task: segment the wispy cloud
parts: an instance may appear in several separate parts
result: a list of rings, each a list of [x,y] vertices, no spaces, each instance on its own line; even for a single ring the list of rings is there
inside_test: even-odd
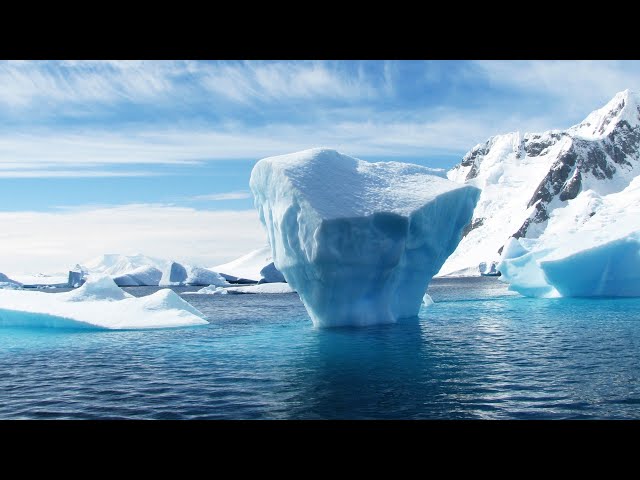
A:
[[[332,98],[353,101],[361,98],[374,97],[377,93],[375,86],[361,75],[355,76],[323,62],[284,62],[272,63],[244,62],[243,63],[206,65],[201,68],[203,86],[219,95],[226,95],[229,99],[244,103],[255,100],[272,102],[288,98],[308,99],[313,98]]]
[[[210,266],[226,262],[264,244],[267,240],[255,210],[229,211],[211,211],[151,204],[134,204],[112,207],[90,207],[65,210],[58,212],[0,212],[0,225],[11,225],[11,229],[3,229],[0,239],[0,271],[7,272],[61,271],[78,262],[108,252],[128,254],[141,252],[147,255]]]
[[[320,146],[334,148],[349,154],[363,157],[372,156],[398,157],[434,154],[439,152],[462,153],[492,135],[517,130],[534,131],[557,127],[548,118],[495,112],[486,113],[451,109],[443,109],[433,112],[418,112],[398,118],[394,113],[378,115],[374,120],[342,120],[319,128],[314,124],[303,125],[283,123],[274,123],[263,126],[247,126],[243,129],[233,128],[200,129],[194,128],[170,129],[113,129],[109,132],[97,130],[86,130],[80,133],[61,135],[55,132],[43,132],[37,135],[0,135],[0,176],[21,176],[20,171],[32,170],[22,176],[35,176],[35,172],[53,172],[50,176],[61,176],[63,171],[72,172],[70,166],[75,167],[74,176],[116,175],[118,166],[165,164],[201,164],[207,161],[239,159],[256,159]],[[143,168],[132,173],[122,169],[122,176],[138,175],[147,170]],[[114,168],[94,170],[108,165]],[[559,127],[570,127],[570,122]]]
[[[348,102],[377,95],[377,88],[369,78],[353,74],[338,62],[268,62],[256,61],[234,62],[144,61],[7,61],[0,63],[0,105],[13,109],[37,108],[41,110],[53,110],[60,105],[67,105],[71,111],[81,105],[91,109],[91,104],[101,105],[115,103],[146,104],[159,102],[180,104],[202,102],[209,104],[216,98],[234,102],[246,103],[250,101],[273,102],[289,99],[337,99]]]
[[[99,170],[84,169],[76,170],[41,170],[35,169],[31,170],[27,169],[11,170],[0,169],[0,178],[6,179],[15,178],[13,179],[22,178],[98,178],[102,177],[106,178],[111,177],[142,177],[155,176],[159,173],[146,171],[129,171],[123,170],[119,171]]]
[[[531,94],[552,96],[564,109],[568,106],[582,114],[586,114],[612,98],[614,94],[627,88],[640,89],[640,63],[633,61],[537,61],[530,60],[526,61],[481,61],[473,63],[473,68],[466,70],[473,78],[486,79],[494,86],[514,89]],[[553,108],[553,103],[549,103],[549,107]]]
[[[246,199],[251,198],[251,193],[248,191],[233,191],[229,192],[217,193],[210,194],[200,195],[189,197],[190,200],[199,201],[214,201],[231,200],[235,200]]]

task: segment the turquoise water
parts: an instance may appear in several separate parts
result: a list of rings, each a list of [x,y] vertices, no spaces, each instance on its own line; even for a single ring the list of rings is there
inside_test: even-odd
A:
[[[183,296],[210,318],[211,325],[182,329],[135,331],[100,331],[45,329],[0,329],[0,418],[273,419],[383,418],[388,419],[485,418],[640,418],[640,299],[527,299],[511,292],[495,278],[433,280],[429,292],[436,303],[416,318],[393,325],[356,329],[315,330],[296,294],[274,295]],[[154,288],[130,288],[137,295],[150,294]]]

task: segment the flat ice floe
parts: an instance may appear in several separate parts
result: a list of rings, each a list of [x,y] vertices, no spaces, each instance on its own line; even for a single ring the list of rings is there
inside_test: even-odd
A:
[[[117,286],[109,276],[91,276],[81,288],[60,294],[17,290],[0,290],[0,326],[23,326],[122,329],[148,329],[181,327],[207,324],[203,314],[170,289],[160,290],[151,295],[137,298],[127,293]]]
[[[314,324],[320,326],[365,325],[394,322],[401,318],[417,316],[428,284],[460,241],[463,228],[470,222],[480,191],[472,186],[458,184],[434,175],[431,170],[421,166],[396,162],[369,163],[326,149],[313,149],[287,155],[262,159],[253,167],[250,184],[261,221],[265,225],[277,268],[300,296]]]
[[[198,294],[207,295],[232,294],[277,294],[296,293],[287,282],[277,282],[275,283],[266,283],[254,285],[238,286],[229,287],[225,288],[213,286],[205,287],[195,292],[186,292],[183,294],[190,295]]]

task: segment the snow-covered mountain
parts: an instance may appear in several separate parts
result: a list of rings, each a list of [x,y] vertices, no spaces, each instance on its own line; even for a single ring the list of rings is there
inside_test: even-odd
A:
[[[515,132],[491,137],[486,143],[477,145],[465,155],[461,163],[448,172],[447,177],[456,182],[469,184],[481,188],[482,192],[470,224],[464,231],[462,241],[440,270],[439,275],[460,274],[478,274],[478,263],[499,260],[502,248],[510,237],[531,239],[540,237],[548,228],[556,233],[572,229],[589,221],[594,216],[606,196],[623,191],[640,172],[640,93],[626,90],[617,94],[603,107],[591,113],[583,122],[566,130],[553,130],[535,134]]]

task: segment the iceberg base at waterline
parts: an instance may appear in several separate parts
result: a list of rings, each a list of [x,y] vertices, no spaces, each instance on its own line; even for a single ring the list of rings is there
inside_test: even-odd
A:
[[[120,289],[109,276],[91,276],[84,285],[72,291],[63,293],[50,293],[16,290],[0,290],[0,327],[48,327],[71,328],[128,329],[150,329],[183,327],[209,324],[203,314],[170,289],[162,289],[151,295],[143,297],[135,297]]]

